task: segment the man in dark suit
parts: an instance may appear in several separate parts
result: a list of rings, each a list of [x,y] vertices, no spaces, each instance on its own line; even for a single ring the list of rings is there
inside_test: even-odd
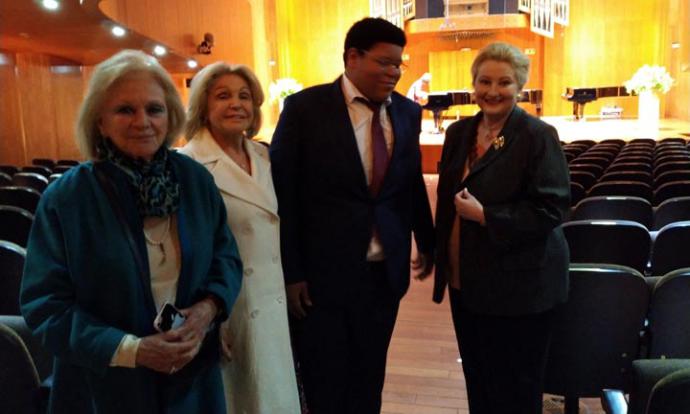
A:
[[[422,279],[432,271],[434,235],[430,209],[422,175],[419,142],[421,107],[393,91],[401,75],[402,52],[406,42],[404,32],[384,19],[366,18],[352,25],[346,37],[344,51],[345,73],[333,83],[315,86],[288,97],[273,138],[270,152],[281,221],[281,249],[290,312],[295,318],[296,340],[308,406],[312,414],[376,413],[380,411],[387,351],[397,314],[399,302],[409,286],[411,234],[414,230],[419,254],[412,263]]]

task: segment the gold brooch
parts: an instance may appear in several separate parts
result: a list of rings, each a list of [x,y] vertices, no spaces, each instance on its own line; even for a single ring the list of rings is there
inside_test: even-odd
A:
[[[492,144],[495,150],[497,150],[503,147],[505,142],[504,136],[498,136],[500,137],[496,137],[492,142]]]

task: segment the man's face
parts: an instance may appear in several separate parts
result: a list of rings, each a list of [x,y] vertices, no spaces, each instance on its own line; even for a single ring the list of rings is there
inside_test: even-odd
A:
[[[352,48],[347,51],[346,70],[348,77],[362,94],[372,101],[377,102],[383,102],[390,96],[401,76],[401,68],[403,47],[394,44],[380,42],[375,44],[368,50],[360,50]]]

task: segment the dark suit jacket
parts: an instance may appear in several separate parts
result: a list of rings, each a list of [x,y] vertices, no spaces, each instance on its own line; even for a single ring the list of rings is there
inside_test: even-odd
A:
[[[568,168],[555,129],[516,106],[509,117],[499,135],[504,137],[504,145],[500,148],[491,146],[484,155],[473,167],[465,180],[460,182],[467,154],[471,149],[482,114],[452,124],[447,130],[439,171],[438,196],[436,218],[438,249],[434,293],[434,300],[438,302],[442,300],[447,281],[446,277],[448,258],[451,254],[460,254],[461,297],[466,308],[477,313],[514,316],[546,310],[567,299],[568,249],[560,225],[570,205]],[[466,186],[484,207],[486,226],[467,220],[461,220],[460,252],[448,252],[448,244],[455,212],[454,196]]]
[[[366,255],[375,222],[386,256],[386,268],[390,284],[397,296],[402,297],[409,286],[409,262],[412,230],[421,251],[432,253],[434,242],[432,218],[421,171],[421,155],[419,145],[421,110],[418,105],[396,93],[392,94],[392,103],[388,108],[393,127],[394,145],[388,170],[378,197],[372,197],[369,192],[341,85],[341,77],[333,83],[316,86],[287,97],[270,149],[272,169],[281,219],[281,250],[286,284],[308,281],[312,300],[345,301],[356,292],[357,282],[366,272]]]

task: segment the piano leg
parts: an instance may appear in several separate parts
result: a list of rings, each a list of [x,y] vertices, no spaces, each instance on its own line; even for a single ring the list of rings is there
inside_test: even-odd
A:
[[[434,133],[443,133],[444,131],[442,125],[442,119],[443,109],[435,109],[431,112],[433,112],[434,125],[435,129]]]

